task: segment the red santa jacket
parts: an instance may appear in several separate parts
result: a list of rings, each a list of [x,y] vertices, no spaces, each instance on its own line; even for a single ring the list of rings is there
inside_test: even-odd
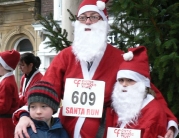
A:
[[[27,102],[27,93],[26,93],[33,84],[40,80],[41,80],[41,79],[43,75],[38,71],[40,70],[38,70],[34,72],[27,84],[25,88],[25,74],[22,76],[20,84],[20,107],[25,105]]]
[[[18,109],[19,105],[19,101],[18,90],[14,75],[13,76],[13,72],[10,72],[6,74],[1,78],[0,87],[0,138],[14,138],[14,131],[15,127],[12,121],[12,115],[14,111]]]
[[[158,135],[163,136],[163,138],[166,133],[167,123],[167,116],[162,107],[160,103],[155,99],[154,99],[151,101],[143,108],[141,110],[140,116],[136,125],[125,126],[124,128],[131,129],[140,129],[141,131],[141,138],[157,138]],[[114,127],[118,126],[117,119],[118,121],[118,117],[114,110],[112,108],[108,108],[107,111],[106,121],[106,125],[105,138],[107,133],[107,128],[110,127]]]

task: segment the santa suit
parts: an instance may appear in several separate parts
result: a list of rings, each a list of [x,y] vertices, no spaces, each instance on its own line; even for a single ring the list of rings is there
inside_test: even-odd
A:
[[[109,108],[108,107],[106,121],[107,119],[106,126],[109,127],[114,127],[119,126],[119,128],[136,129],[142,130],[141,131],[141,138],[157,138],[158,135],[163,136],[166,134],[167,121],[167,117],[166,114],[160,104],[157,100],[152,97],[154,96],[148,95],[145,99],[143,103],[143,106],[141,110],[139,119],[138,120],[136,125],[131,125],[130,123],[130,127],[128,124],[127,126],[123,124],[118,125],[117,120],[118,122],[118,117],[114,110]]]
[[[88,75],[87,65],[86,63],[82,63],[78,62],[77,61],[73,53],[72,52],[72,48],[70,47],[65,49],[56,56],[47,71],[45,75],[42,79],[43,80],[49,81],[54,84],[56,89],[59,94],[59,98],[63,98],[64,85],[65,83],[66,78],[77,78],[81,79],[86,78],[86,72]],[[105,81],[105,90],[104,105],[105,107],[110,106],[110,101],[111,97],[112,87],[116,80],[116,74],[118,70],[119,65],[121,61],[122,60],[121,55],[123,52],[115,48],[110,45],[108,45],[105,52],[103,58],[102,56],[100,61],[100,59],[96,59],[93,63],[90,69],[89,73],[90,79],[94,80],[98,80]],[[100,119],[92,118],[86,118],[81,130],[81,137],[84,138],[95,138],[100,123]],[[62,123],[64,127],[67,131],[70,137],[71,138],[73,137],[74,133],[74,128],[77,121],[78,117],[72,117],[62,116],[62,114],[60,114],[60,118]]]
[[[98,80],[105,81],[105,88],[104,107],[109,107],[111,103],[111,95],[113,88],[114,84],[116,81],[116,75],[118,71],[119,65],[122,61],[122,57],[121,54],[124,53],[120,50],[108,44],[106,48],[105,52],[103,56],[94,60],[90,70],[88,73],[87,64],[88,63],[83,62],[79,62],[77,61],[75,56],[72,51],[72,47],[70,47],[66,48],[59,53],[53,60],[51,64],[42,78],[42,80],[48,81],[53,84],[55,85],[55,87],[60,99],[62,98],[63,100],[64,88],[66,78],[90,79],[94,80]],[[95,138],[100,123],[100,119],[92,118],[86,118],[83,125],[82,126],[80,133],[82,138]],[[63,116],[60,111],[60,118],[62,123],[64,127],[67,131],[70,137],[71,138],[73,138],[75,125],[78,119],[78,117],[73,117]],[[166,109],[167,111],[168,109],[166,105],[165,107],[166,102],[164,100],[160,92],[158,91],[157,90],[157,95],[161,102],[165,104],[163,104]],[[16,124],[22,111],[19,111],[14,114],[14,123]],[[177,120],[171,112],[170,116],[173,120],[177,121]]]
[[[14,75],[13,76],[13,72],[8,72],[10,73],[7,73],[1,78],[0,83],[0,138],[14,138],[14,129],[15,127],[12,121],[12,115],[14,111],[18,109],[19,105],[19,101],[18,90]]]
[[[20,107],[26,104],[27,102],[27,92],[30,87],[35,83],[40,80],[41,80],[41,79],[43,75],[38,71],[40,70],[36,70],[30,78],[26,86],[25,85],[26,81],[25,74],[22,76],[20,86],[20,93],[21,91],[20,100]]]

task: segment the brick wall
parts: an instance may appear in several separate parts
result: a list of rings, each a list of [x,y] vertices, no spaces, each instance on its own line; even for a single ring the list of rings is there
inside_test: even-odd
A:
[[[41,0],[41,15],[45,17],[46,16],[48,16],[50,12],[53,14],[53,0]]]

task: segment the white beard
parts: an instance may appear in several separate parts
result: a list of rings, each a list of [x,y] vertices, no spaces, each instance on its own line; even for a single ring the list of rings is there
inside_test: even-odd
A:
[[[117,113],[118,117],[118,125],[120,126],[122,122],[122,126],[120,127],[124,127],[127,125],[132,125],[132,124],[136,125],[139,117],[140,116],[140,112],[142,105],[144,99],[146,95],[146,89],[145,84],[141,82],[137,82],[136,84],[126,87],[124,87],[118,82],[116,82],[114,88],[112,95],[112,106],[116,113]],[[127,92],[122,92],[123,90],[127,90]]]
[[[90,25],[83,24],[78,21],[75,22],[74,27],[74,40],[72,46],[73,52],[78,60],[81,61],[89,61],[89,62],[93,61],[95,57],[99,57],[103,55],[107,45],[107,36],[109,28],[108,22],[99,20],[98,22]],[[85,28],[89,28],[92,30],[90,31],[85,31]]]

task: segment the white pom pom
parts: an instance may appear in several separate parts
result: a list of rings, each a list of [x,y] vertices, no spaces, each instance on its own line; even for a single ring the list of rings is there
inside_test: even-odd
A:
[[[132,60],[134,55],[133,56],[133,52],[130,51],[128,52],[124,54],[123,53],[123,57],[125,61],[129,61]]]
[[[99,10],[104,10],[105,8],[105,2],[98,0],[96,3],[97,6]]]

